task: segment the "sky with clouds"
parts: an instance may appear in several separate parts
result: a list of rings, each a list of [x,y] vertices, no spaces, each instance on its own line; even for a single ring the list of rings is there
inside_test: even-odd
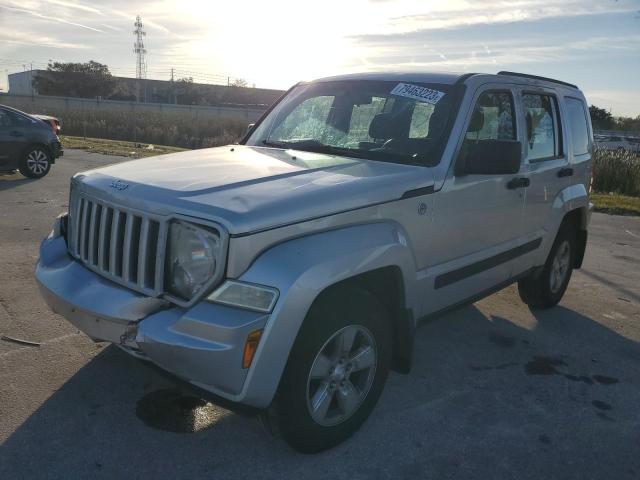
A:
[[[220,82],[228,77],[245,79],[259,87],[286,88],[298,80],[349,72],[380,70],[486,72],[513,70],[548,76],[579,84],[592,104],[611,110],[614,115],[640,115],[640,0],[324,0],[320,3],[297,0],[245,0],[241,1],[193,0],[141,1],[105,0],[94,2],[79,0],[0,0],[0,89],[7,90],[6,74],[29,68],[45,68],[48,60],[81,62],[92,60],[107,64],[115,75],[135,76],[133,24],[138,13],[146,28],[148,78],[169,79],[172,67],[176,77],[193,77],[194,81]]]

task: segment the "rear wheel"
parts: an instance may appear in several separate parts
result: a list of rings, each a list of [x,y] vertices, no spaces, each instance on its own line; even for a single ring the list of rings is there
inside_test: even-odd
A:
[[[19,168],[20,173],[26,177],[31,178],[41,178],[48,174],[51,167],[51,156],[47,149],[41,146],[34,146],[27,149],[21,162]]]
[[[383,306],[368,292],[357,289],[346,289],[340,292],[329,292],[316,302],[307,316],[293,347],[273,406],[267,415],[269,422],[295,450],[305,453],[315,453],[334,446],[351,436],[367,418],[373,409],[383,389],[388,373],[391,358],[390,323]]]
[[[544,266],[542,270],[531,275],[518,282],[518,289],[521,300],[531,307],[543,309],[550,308],[558,304],[565,292],[571,278],[576,252],[576,239],[575,230],[572,224],[566,223],[561,226]]]

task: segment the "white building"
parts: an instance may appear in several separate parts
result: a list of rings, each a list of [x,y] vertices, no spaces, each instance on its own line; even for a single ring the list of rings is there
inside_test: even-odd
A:
[[[42,70],[30,70],[28,71],[13,73],[8,75],[8,93],[18,95],[28,95],[37,94],[37,91],[33,87],[33,78]]]

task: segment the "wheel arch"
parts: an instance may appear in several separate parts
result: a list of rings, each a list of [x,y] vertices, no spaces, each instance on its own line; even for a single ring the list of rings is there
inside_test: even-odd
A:
[[[580,183],[569,186],[562,190],[555,199],[553,206],[554,215],[556,228],[556,234],[565,225],[571,225],[575,230],[576,234],[577,250],[574,260],[573,268],[580,268],[583,261],[586,248],[587,238],[587,232],[591,209],[588,193],[584,184]]]
[[[55,164],[55,157],[52,152],[50,147],[44,143],[36,141],[27,144],[23,149],[20,157],[20,161],[22,161],[29,150],[35,147],[41,147],[47,152],[49,156],[49,160],[50,164]]]
[[[381,297],[386,307],[397,313],[394,325],[394,352],[400,352],[393,360],[393,368],[398,371],[409,371],[414,323],[412,312],[420,302],[415,280],[415,261],[404,230],[394,221],[356,225],[309,235],[281,243],[264,252],[239,279],[244,281],[272,286],[279,290],[280,297],[267,323],[253,363],[243,389],[244,403],[265,407],[274,396],[292,347],[309,310],[325,291],[350,285],[355,285]],[[376,282],[384,282],[379,287]]]
[[[566,225],[574,229],[576,234],[576,252],[573,259],[573,268],[577,269],[581,268],[584,258],[586,248],[588,233],[587,228],[588,222],[589,208],[584,206],[573,209],[567,212],[562,219],[561,228]]]
[[[393,334],[393,351],[391,368],[395,371],[401,373],[409,373],[412,362],[414,330],[415,330],[413,312],[411,308],[407,308],[404,281],[401,269],[396,265],[389,265],[364,272],[345,279],[328,286],[317,296],[310,308],[317,302],[322,301],[323,297],[333,290],[346,288],[361,289],[366,291],[375,297],[384,307],[389,317]]]

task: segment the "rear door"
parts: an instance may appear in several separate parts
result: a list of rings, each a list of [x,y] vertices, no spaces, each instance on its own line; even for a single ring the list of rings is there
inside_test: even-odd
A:
[[[423,309],[426,315],[484,292],[509,279],[512,271],[513,255],[518,253],[522,235],[521,224],[525,188],[509,188],[510,182],[522,174],[466,175],[456,176],[452,167],[441,190],[434,195],[433,229],[427,238],[429,258],[438,260],[429,270],[433,278],[433,293],[425,299]],[[486,85],[475,94],[473,106],[467,114],[465,136],[460,141],[460,150],[465,142],[502,141],[520,141],[516,115],[516,104],[513,90],[504,84]],[[481,115],[473,115],[477,109]],[[473,119],[482,117],[482,122]]]
[[[522,175],[529,178],[530,184],[525,193],[525,204],[523,220],[523,233],[528,241],[541,241],[552,228],[549,223],[552,219],[552,208],[554,201],[561,191],[570,184],[574,172],[569,163],[566,151],[566,136],[564,130],[559,99],[552,89],[531,89],[527,87],[519,90],[519,114],[525,127],[523,132],[525,156]],[[532,251],[518,259],[514,266],[514,276],[534,266],[538,251]]]
[[[26,136],[29,125],[29,120],[8,110],[0,109],[0,168],[16,168],[19,161],[19,157],[26,145]]]
[[[10,157],[14,147],[13,144],[14,139],[10,134],[12,123],[6,110],[0,108],[0,169],[8,167]]]

